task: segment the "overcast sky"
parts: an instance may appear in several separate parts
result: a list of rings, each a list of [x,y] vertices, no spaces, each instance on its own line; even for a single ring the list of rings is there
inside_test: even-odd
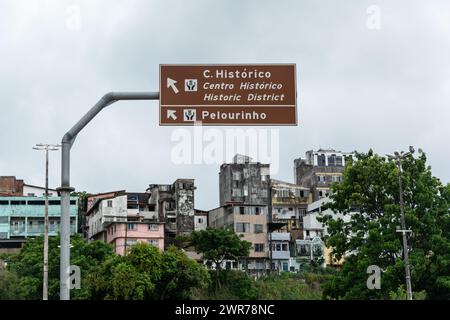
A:
[[[434,174],[446,183],[450,181],[450,1],[436,1],[316,1],[210,1],[137,1],[75,1],[38,1],[0,0],[0,175],[14,175],[28,183],[42,185],[44,181],[44,154],[30,149],[36,143],[59,143],[64,133],[105,93],[111,91],[158,91],[159,63],[296,63],[299,127],[278,127],[280,136],[280,169],[274,178],[293,181],[293,160],[311,149],[330,148],[346,151],[373,149],[380,154],[406,149],[410,145],[422,148],[428,155]],[[79,136],[72,150],[72,186],[79,190],[101,192],[113,190],[144,191],[150,183],[172,183],[177,177],[196,178],[196,208],[207,209],[219,206],[218,164],[175,165],[171,160],[171,151],[176,144],[170,140],[174,128],[158,126],[158,101],[139,102],[120,102],[103,111]],[[51,155],[50,186],[59,186],[60,153]],[[381,29],[367,28],[367,20],[374,16],[366,11],[373,4],[380,10]]]

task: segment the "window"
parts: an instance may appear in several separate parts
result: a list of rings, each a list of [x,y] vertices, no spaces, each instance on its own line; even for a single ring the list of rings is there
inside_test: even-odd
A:
[[[288,244],[287,243],[283,243],[282,246],[282,251],[288,251]]]
[[[342,166],[343,164],[342,160],[342,156],[337,156],[336,158],[336,162],[335,165],[338,166]]]
[[[0,200],[0,205],[9,205],[9,201],[7,200]]]
[[[26,201],[24,200],[11,200],[11,205],[26,205]]]
[[[299,211],[299,216],[300,218],[305,216],[306,214],[306,209],[304,208],[300,208]]]
[[[264,244],[260,243],[255,243],[255,252],[264,252]]]
[[[239,213],[242,215],[246,214],[245,213],[245,208],[243,207],[239,207]]]
[[[255,269],[261,269],[259,270],[265,269],[265,265],[264,261],[256,261],[255,264]]]
[[[254,224],[254,232],[257,233],[262,233],[263,231],[263,225],[261,224]]]
[[[320,154],[322,155],[318,155],[318,166],[325,166],[325,154]]]
[[[255,215],[260,215],[260,209],[261,208],[257,207],[255,209]]]
[[[278,189],[276,193],[277,197],[285,198],[289,197],[289,190],[285,189],[280,189],[279,191]]]
[[[333,155],[328,156],[328,166],[335,166],[335,161],[336,155],[333,154]]]
[[[148,226],[148,230],[155,231],[157,231],[159,228],[158,224],[149,224]]]
[[[283,271],[287,272],[288,270],[289,272],[289,266],[287,262],[283,262],[283,267],[282,265]]]
[[[146,242],[149,242],[147,243],[153,246],[158,247],[159,247],[159,240],[155,239],[150,239]]]
[[[203,218],[198,218],[198,223],[202,224],[203,222]]]
[[[242,195],[242,190],[237,188],[233,188],[232,191],[232,196],[235,197],[241,197]]]
[[[241,232],[246,233],[250,232],[250,224],[248,223],[236,223],[236,232]]]
[[[228,261],[226,263],[226,269],[229,270],[231,269],[231,263],[232,262]]]
[[[127,228],[129,230],[136,230],[137,228],[136,224],[134,223],[128,223]]]
[[[241,180],[241,173],[238,171],[234,172],[233,173],[233,180]]]
[[[108,200],[107,203],[107,207],[112,208],[113,206],[113,201],[112,200]]]
[[[28,203],[28,205],[45,205],[45,201],[43,200],[29,200]]]
[[[0,223],[8,223],[8,217],[0,217]]]
[[[27,193],[27,196],[32,197],[36,196],[35,195],[35,193]]]
[[[310,236],[310,231],[308,230],[306,230],[306,236]]]
[[[61,205],[61,201],[59,200],[50,200],[49,203],[49,205]]]
[[[76,205],[76,200],[71,200],[70,203],[70,205]]]

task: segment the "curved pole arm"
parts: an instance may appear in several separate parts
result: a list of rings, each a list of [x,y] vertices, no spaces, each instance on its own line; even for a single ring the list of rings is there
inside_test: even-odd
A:
[[[70,186],[70,150],[79,132],[102,110],[106,107],[120,100],[159,100],[159,92],[111,92],[104,95],[77,123],[62,137],[61,187],[57,189],[61,196],[60,242],[60,300],[70,300],[70,289],[71,285],[70,270],[70,194],[75,189]]]

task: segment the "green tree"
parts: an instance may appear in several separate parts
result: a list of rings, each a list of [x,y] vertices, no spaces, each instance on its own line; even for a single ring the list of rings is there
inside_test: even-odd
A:
[[[23,294],[21,291],[20,281],[16,274],[7,270],[0,269],[0,300],[18,300],[23,299]]]
[[[187,299],[191,298],[193,293],[192,290],[195,288],[204,288],[209,285],[210,279],[208,271],[201,265],[194,260],[189,258],[179,249],[174,246],[170,246],[162,255],[162,263],[161,267],[162,271],[161,279],[157,286],[160,300],[167,299]]]
[[[353,212],[348,223],[341,218],[334,219],[330,216],[325,216],[321,219],[328,227],[329,236],[326,240],[326,244],[332,247],[334,258],[339,259],[345,255],[345,262],[341,271],[336,273],[324,286],[324,297],[336,299],[389,299],[390,292],[396,292],[404,282],[404,266],[402,256],[401,234],[395,231],[400,222],[398,169],[395,163],[374,153],[371,149],[368,153],[356,153],[356,161],[348,161],[343,174],[343,182],[333,185],[332,201],[328,206],[333,210],[347,215]],[[418,157],[408,157],[402,161],[406,225],[414,232],[408,237],[413,291],[425,290],[429,299],[450,299],[450,226],[449,207],[450,199],[449,185],[445,186],[431,173],[431,169],[426,163],[426,155],[420,150]],[[368,265],[377,265],[382,269],[381,290],[369,290],[365,284],[368,276],[366,272]]]
[[[223,261],[228,260],[236,260],[241,257],[246,257],[249,255],[249,251],[251,247],[251,243],[240,238],[234,231],[227,228],[222,229],[212,228],[207,228],[206,230],[194,231],[191,235],[192,243],[198,253],[202,253],[204,258],[210,266],[213,263],[217,274],[220,272]],[[216,286],[220,286],[219,276],[217,275],[215,276]]]
[[[43,237],[41,236],[34,239],[28,239],[21,251],[17,256],[11,258],[7,269],[17,275],[20,281],[20,286],[24,299],[42,299],[43,248]],[[72,299],[88,299],[90,296],[88,278],[89,274],[100,264],[109,257],[114,255],[113,251],[111,246],[102,242],[96,241],[88,243],[79,235],[75,235],[71,237],[71,264],[79,266],[81,270],[81,289],[71,291],[71,295]],[[49,299],[59,299],[59,259],[60,249],[59,247],[60,237],[49,237]]]
[[[108,259],[97,268],[89,277],[92,299],[126,300],[169,299],[190,299],[192,295],[192,290],[206,287],[209,282],[209,277],[206,269],[195,261],[189,258],[179,249],[173,246],[162,252],[155,247],[145,243],[138,243],[131,246],[129,253],[125,256],[115,256]]]

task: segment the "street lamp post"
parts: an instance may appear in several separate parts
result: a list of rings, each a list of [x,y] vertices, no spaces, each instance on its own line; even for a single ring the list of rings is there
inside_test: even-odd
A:
[[[41,151],[44,150],[46,155],[45,174],[46,175],[45,182],[45,203],[44,226],[44,236],[43,269],[43,300],[48,300],[48,227],[49,223],[48,212],[48,168],[49,160],[48,151],[55,151],[59,150],[60,145],[44,144],[36,144],[32,149]]]
[[[411,230],[407,230],[406,227],[404,211],[403,186],[402,185],[402,168],[401,161],[414,153],[414,149],[410,146],[410,151],[405,153],[406,152],[395,152],[394,155],[387,155],[389,159],[396,161],[398,168],[399,191],[400,213],[401,230],[396,231],[402,233],[403,247],[404,258],[405,270],[405,275],[407,294],[407,300],[412,300],[412,291],[410,269],[409,260],[409,256],[407,242],[407,233],[411,232]]]

